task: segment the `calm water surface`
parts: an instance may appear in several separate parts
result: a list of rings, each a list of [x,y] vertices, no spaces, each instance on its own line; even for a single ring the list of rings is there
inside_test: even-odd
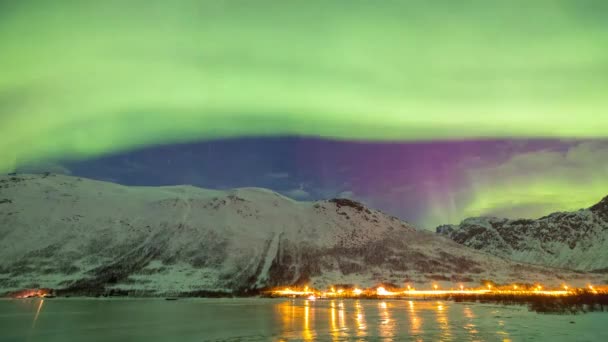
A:
[[[255,341],[312,340],[331,341],[551,341],[608,341],[608,313],[595,313],[572,315],[547,315],[530,312],[524,307],[481,304],[467,304],[439,301],[318,300],[314,302],[304,300],[251,298],[247,299],[189,299],[174,301],[158,299],[116,300],[92,299],[0,300],[0,341]]]

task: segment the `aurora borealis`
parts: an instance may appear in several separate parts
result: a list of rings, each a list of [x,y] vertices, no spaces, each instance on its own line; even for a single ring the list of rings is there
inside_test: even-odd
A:
[[[161,185],[188,184],[208,188],[223,189],[254,186],[268,188],[299,200],[314,200],[342,197],[352,198],[426,228],[451,222],[456,223],[469,216],[488,215],[537,218],[553,211],[574,210],[592,205],[608,194],[608,141],[507,140],[382,143],[332,141],[320,139],[280,137],[276,138],[244,138],[152,147],[85,161],[43,165],[19,170],[25,172],[49,171],[133,185]]]
[[[538,0],[540,1],[386,1],[381,4],[367,1],[181,1],[177,3],[154,1],[128,1],[78,2],[66,1],[0,2],[0,163],[0,172],[8,172],[38,163],[72,163],[80,169],[88,162],[99,166],[104,157],[154,151],[154,146],[190,143],[206,147],[214,140],[262,137],[306,136],[342,141],[332,142],[304,141],[304,153],[283,155],[308,174],[279,185],[237,175],[227,184],[200,183],[207,186],[267,186],[303,195],[311,185],[318,195],[345,192],[426,226],[477,214],[536,215],[542,211],[574,209],[592,204],[608,192],[605,139],[608,135],[608,40],[607,3],[603,1]],[[324,157],[322,148],[336,146],[356,159],[328,165],[332,155]],[[152,183],[188,181],[178,171],[164,180],[147,178]],[[367,180],[340,179],[337,169],[361,167],[345,176]],[[418,163],[426,165],[417,171],[401,166]],[[233,158],[246,158],[235,150]],[[411,189],[407,194],[393,189]],[[90,176],[113,178],[99,173]]]

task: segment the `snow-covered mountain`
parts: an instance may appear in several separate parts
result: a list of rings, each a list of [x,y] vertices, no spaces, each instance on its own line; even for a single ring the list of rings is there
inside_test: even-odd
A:
[[[503,257],[518,261],[556,267],[587,271],[597,271],[608,270],[608,196],[594,206],[574,212],[558,212],[535,220],[527,219],[521,219],[513,220],[501,218],[490,217],[468,218],[458,225],[446,225],[436,228],[437,233],[450,238],[460,244]]]
[[[0,293],[26,288],[45,287],[63,289],[63,293],[87,295],[126,291],[132,294],[161,295],[182,294],[203,295],[218,292],[247,293],[264,287],[300,283],[322,288],[334,284],[354,284],[368,287],[381,282],[401,284],[406,281],[428,285],[433,281],[451,284],[458,282],[479,284],[480,280],[559,283],[566,279],[571,283],[593,281],[595,276],[511,262],[473,250],[431,233],[417,231],[406,223],[352,201],[343,199],[315,202],[298,202],[268,190],[253,188],[218,191],[186,186],[164,187],[128,187],[110,183],[59,175],[0,175]]]

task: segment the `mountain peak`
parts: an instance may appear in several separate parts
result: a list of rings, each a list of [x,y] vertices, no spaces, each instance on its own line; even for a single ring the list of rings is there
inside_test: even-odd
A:
[[[604,218],[608,218],[608,196],[606,196],[599,202],[590,208],[591,211],[603,217]]]
[[[366,209],[366,207],[361,203],[350,199],[344,198],[335,198],[328,200],[328,202],[333,203],[339,208],[342,207],[349,207],[353,208],[358,211],[362,211]]]

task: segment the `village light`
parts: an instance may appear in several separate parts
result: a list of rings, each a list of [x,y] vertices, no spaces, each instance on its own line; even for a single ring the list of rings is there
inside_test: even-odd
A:
[[[521,287],[517,284],[494,288],[494,285],[489,283],[476,288],[465,288],[464,284],[460,283],[456,286],[449,289],[440,289],[440,285],[436,283],[431,283],[431,288],[426,290],[418,290],[410,285],[405,285],[407,288],[392,291],[382,287],[364,289],[355,287],[349,289],[339,288],[332,286],[327,291],[319,291],[309,286],[299,288],[281,287],[271,291],[272,295],[295,298],[296,297],[312,300],[312,298],[342,296],[346,295],[357,296],[370,296],[375,291],[377,296],[435,296],[439,297],[457,293],[463,295],[471,294],[492,296],[497,293],[508,292],[514,295],[523,296],[532,294],[536,296],[573,296],[578,295],[578,291],[582,290],[589,294],[597,295],[605,290],[596,286],[589,284],[581,288],[572,288],[567,285],[562,283],[558,289],[549,289],[545,290],[541,284],[535,284],[530,287],[525,286]],[[18,298],[35,297],[43,297],[48,293],[42,293],[42,290],[31,290],[13,294],[12,297]],[[508,291],[509,286],[513,289]]]
[[[377,294],[381,296],[391,295],[391,292],[387,291],[384,287],[378,287],[377,290]]]

